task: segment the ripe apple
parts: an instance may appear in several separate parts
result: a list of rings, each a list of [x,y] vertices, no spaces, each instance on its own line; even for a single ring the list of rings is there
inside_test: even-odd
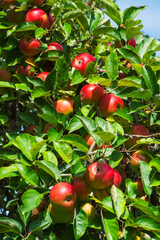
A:
[[[149,131],[145,126],[141,125],[136,125],[134,126],[129,129],[128,128],[128,133],[132,135],[137,135],[148,136],[150,134]],[[132,138],[128,139],[125,143],[126,148],[134,147],[133,146],[137,143],[135,142],[139,140],[143,137],[138,137],[134,136]]]
[[[124,108],[124,104],[123,100],[119,97],[114,95],[115,94],[107,94],[103,95],[100,101],[99,107],[100,111],[104,117],[108,117],[109,116],[115,112],[120,108]]]
[[[70,209],[73,209],[76,199],[76,193],[72,185],[66,182],[61,182],[56,184],[55,184],[52,188],[50,192],[50,201],[56,211],[63,212],[67,212],[72,210]]]
[[[86,180],[87,184],[93,188],[98,189],[103,189],[108,187],[112,185],[113,184],[114,172],[110,165],[105,162],[99,161],[101,162],[95,162],[89,165],[86,170],[85,175]]]
[[[96,61],[96,60],[93,56],[88,53],[82,53],[78,55],[73,59],[72,63],[72,67],[76,68],[77,69],[78,69],[81,74],[85,75],[85,69],[88,63],[92,61]]]
[[[99,85],[95,84],[86,84],[80,91],[80,98],[83,105],[92,104],[98,105],[101,99],[104,94],[104,90]]]
[[[134,47],[135,48],[136,46],[136,42],[134,38],[131,38],[129,42],[128,40],[128,45],[130,45]]]
[[[49,30],[52,26],[54,22],[54,20],[53,16],[49,13],[48,18],[49,22],[47,27]]]
[[[131,157],[130,163],[132,168],[134,172],[139,173],[139,166],[138,162],[141,161],[143,161],[149,163],[151,159],[150,158],[147,153],[141,150],[138,150],[134,152]]]
[[[0,71],[0,81],[4,81],[9,82],[11,79],[11,72],[9,72],[8,73],[7,68],[1,68]]]
[[[73,107],[74,99],[72,98],[68,98],[70,97],[66,98],[67,97],[61,99],[60,99],[56,101],[55,100],[54,106],[56,110],[58,113],[62,113],[66,115],[68,115],[72,113],[73,113]]]
[[[7,20],[12,23],[17,24],[23,22],[24,22],[25,16],[25,11],[23,10],[19,11],[19,8],[13,7],[15,8],[11,8],[7,10]]]
[[[119,79],[124,79],[126,76],[127,75],[123,72],[120,72],[118,73]]]
[[[55,209],[52,205],[51,203],[49,206],[49,208],[50,212],[53,218],[53,221],[56,223],[69,223],[73,221],[74,213],[74,209],[73,207],[70,211],[64,212],[60,212]]]
[[[16,69],[16,74],[20,74],[24,76],[32,76],[30,77],[34,76],[35,73],[32,71],[30,71],[30,68],[33,66],[29,65],[25,68],[23,66],[19,66],[17,70]]]
[[[92,136],[88,134],[84,137],[84,139],[88,146],[91,146],[94,140]],[[107,148],[112,148],[112,145],[105,146],[107,145],[103,142],[101,146],[100,145],[99,149]],[[98,149],[98,148],[97,144],[96,144],[93,150],[94,150]]]
[[[76,201],[84,202],[87,201],[89,192],[89,188],[86,182],[84,177],[82,177],[78,176],[80,177],[75,177],[73,178],[73,182],[72,184],[75,191],[77,195]]]
[[[83,210],[86,214],[88,216],[88,220],[90,220],[94,218],[95,214],[95,209],[92,204],[88,203],[85,203],[81,208],[82,210],[83,208]]]
[[[120,174],[116,168],[112,169],[114,170],[114,174],[113,183],[117,188],[119,188],[121,184],[122,178]]]
[[[41,78],[44,82],[47,76],[48,76],[49,72],[42,72],[40,73],[35,77]]]
[[[42,5],[45,1],[46,0],[30,0],[28,1],[31,5],[32,4],[38,7]]]
[[[28,57],[34,56],[41,52],[42,51],[38,48],[42,46],[41,45],[40,41],[35,39],[36,38],[32,38],[28,39],[24,37],[24,38],[21,39],[19,43],[19,47],[21,52],[26,56],[30,56]]]
[[[145,194],[142,181],[139,179],[136,180],[137,184],[137,197],[139,197],[139,198],[145,195]]]
[[[63,47],[58,43],[57,42],[53,42],[49,44],[48,47],[46,51],[55,50],[64,51]]]
[[[27,12],[26,17],[26,22],[31,22],[37,25],[37,27],[46,28],[48,27],[49,21],[48,16],[42,9],[38,8],[35,8],[31,9]]]

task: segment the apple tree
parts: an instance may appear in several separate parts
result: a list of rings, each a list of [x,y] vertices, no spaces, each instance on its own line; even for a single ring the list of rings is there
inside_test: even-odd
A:
[[[80,0],[26,0],[3,0],[0,4],[0,115],[0,239],[29,240],[90,240],[105,239],[109,240],[148,239],[158,240],[160,236],[160,117],[160,59],[156,53],[160,48],[160,42],[154,38],[144,35],[142,22],[136,18],[140,11],[145,11],[145,6],[132,6],[122,11],[113,0],[98,0],[92,1]]]

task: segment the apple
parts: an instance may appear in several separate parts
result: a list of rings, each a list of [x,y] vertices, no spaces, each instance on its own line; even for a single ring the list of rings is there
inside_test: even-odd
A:
[[[12,77],[11,72],[8,72],[6,67],[2,68],[0,68],[0,81],[4,81],[9,82],[11,79],[11,75]]]
[[[120,72],[118,73],[119,79],[124,79],[126,76],[127,75],[123,72]]]
[[[53,42],[49,44],[48,47],[46,51],[56,50],[63,51],[64,51],[63,47],[58,43],[57,42]]]
[[[131,135],[137,135],[148,136],[150,134],[148,129],[145,126],[141,125],[134,125],[136,126],[132,126],[129,130],[128,128],[128,133]],[[135,145],[137,144],[135,143],[143,137],[139,137],[133,136],[132,138],[128,139],[125,143],[126,148],[130,148],[134,146]]]
[[[72,67],[76,68],[77,69],[78,69],[81,74],[85,75],[85,69],[88,63],[92,61],[96,61],[96,60],[93,56],[88,53],[82,53],[78,55],[73,59],[72,63]]]
[[[38,48],[41,47],[41,43],[40,41],[35,39],[36,38],[30,38],[28,39],[25,37],[21,39],[19,43],[19,47],[21,52],[26,56],[30,56],[28,57],[34,56],[40,53],[42,51]]]
[[[43,28],[47,28],[49,23],[49,20],[48,16],[42,9],[38,8],[35,8],[31,9],[27,12],[25,20],[27,21],[25,22],[31,22],[37,25],[37,27]]]
[[[104,90],[99,85],[95,84],[86,84],[80,91],[80,98],[83,105],[92,104],[98,105],[101,99],[104,94]]]
[[[18,1],[12,0],[3,0],[0,2],[0,6],[1,6],[5,9],[11,8],[9,7],[17,2]]]
[[[42,133],[47,133],[48,134],[49,129],[52,127],[54,127],[53,124],[49,123],[47,123],[44,127],[42,131]]]
[[[85,203],[81,208],[86,214],[88,218],[88,220],[90,220],[94,218],[95,214],[95,209],[92,204],[88,203]]]
[[[73,113],[73,107],[74,99],[69,97],[68,98],[66,97],[61,99],[60,99],[56,101],[55,100],[54,106],[56,110],[58,113],[62,113],[66,115],[68,115],[72,113]]]
[[[131,38],[129,42],[128,40],[128,45],[130,45],[134,47],[135,48],[136,46],[136,42],[134,38]]]
[[[106,189],[94,189],[93,194],[94,192],[94,196],[100,200],[101,202],[103,198],[109,196],[109,195]]]
[[[150,158],[147,153],[142,150],[138,150],[134,152],[131,157],[130,164],[131,162],[131,167],[136,170],[139,166],[138,162],[141,161],[147,162],[148,163],[150,162]]]
[[[88,146],[91,146],[94,141],[93,137],[91,135],[87,134],[84,138],[84,139]],[[105,146],[107,145],[103,142],[99,148],[99,149],[108,148],[112,148],[112,145]],[[96,150],[98,148],[97,144],[96,144],[93,150]]]
[[[53,16],[49,13],[48,18],[49,22],[47,27],[49,30],[52,26],[54,22],[54,20]]]
[[[139,179],[136,180],[137,184],[137,197],[141,198],[141,197],[145,195],[145,194],[142,181]]]
[[[17,70],[16,69],[16,74],[20,74],[24,76],[32,76],[30,77],[34,76],[35,73],[32,71],[30,71],[30,68],[33,66],[29,65],[25,68],[23,66],[19,66]]]
[[[26,128],[25,132],[33,135],[36,135],[35,128],[36,130],[36,126],[34,125],[30,125],[30,126]]]
[[[23,10],[19,11],[19,8],[13,7],[15,8],[11,8],[7,10],[7,20],[12,23],[17,24],[23,22],[24,22],[25,18],[25,11]]]
[[[43,72],[39,73],[36,77],[37,77],[43,80],[44,82],[47,76],[48,76],[49,72]]]
[[[84,177],[78,176],[80,177],[75,177],[73,178],[73,182],[72,184],[75,191],[77,195],[76,201],[84,202],[87,201],[89,192],[89,188],[86,182]]]
[[[42,5],[45,1],[46,0],[30,0],[28,1],[31,5],[32,4],[38,7]]]
[[[52,216],[54,222],[57,223],[69,223],[73,221],[74,213],[74,209],[73,207],[70,211],[64,212],[60,212],[55,209],[52,205],[51,203],[49,206],[49,209]]]
[[[103,189],[108,187],[112,185],[113,184],[114,172],[110,165],[105,162],[101,161],[97,162],[95,162],[89,165],[86,170],[85,175],[86,180],[87,184],[93,188],[98,189]]]
[[[124,108],[124,104],[123,100],[119,97],[114,95],[115,94],[104,94],[101,99],[100,102],[99,107],[100,111],[104,117],[108,117],[109,116],[117,111],[117,109],[122,108]]]
[[[76,199],[76,193],[72,185],[66,182],[61,182],[56,184],[55,184],[52,188],[50,192],[50,201],[53,206],[53,208],[57,211],[62,212],[66,212],[71,211],[71,210],[74,206]]]
[[[116,168],[113,169],[114,173],[113,184],[118,188],[119,188],[121,184],[122,178],[120,174]]]

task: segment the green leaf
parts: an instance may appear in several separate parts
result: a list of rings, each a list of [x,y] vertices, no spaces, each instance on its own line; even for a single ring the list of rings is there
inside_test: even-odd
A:
[[[77,118],[80,119],[80,120],[87,131],[90,132],[95,131],[97,127],[94,121],[93,119],[92,121],[92,119],[88,117],[84,117],[80,116],[77,115]]]
[[[54,147],[55,149],[63,160],[68,164],[70,163],[72,159],[72,155],[73,151],[70,146],[66,143],[60,142],[54,142]]]
[[[37,186],[39,183],[39,178],[35,171],[32,169],[24,165],[20,164],[16,164],[15,166],[16,166],[19,172],[22,177],[23,178],[32,185],[35,186]]]
[[[107,239],[108,240],[117,240],[118,238],[119,233],[119,229],[118,222],[114,214],[113,214],[109,212],[101,212],[102,220],[105,232]]]
[[[62,19],[64,20],[62,21],[66,21],[73,18],[74,19],[75,19],[79,17],[84,14],[81,10],[72,10],[74,11],[69,11],[64,14],[63,15]]]
[[[4,124],[5,123],[9,120],[8,116],[3,114],[0,114],[0,123]]]
[[[106,72],[109,78],[112,78],[110,79],[115,80],[117,78],[118,74],[118,56],[116,51],[115,49],[112,53],[111,52],[107,58],[106,57],[105,66]]]
[[[90,35],[98,25],[100,21],[101,17],[101,13],[97,11],[92,11],[91,14],[90,27],[90,31],[89,29]]]
[[[73,230],[74,228],[74,234],[75,240],[79,240],[84,234],[87,228],[88,224],[88,218],[85,212],[81,209],[80,209],[78,213],[77,213],[75,218],[74,219]]]
[[[32,210],[38,206],[43,198],[43,194],[41,194],[37,191],[34,189],[30,189],[26,191],[25,191],[22,196],[23,208],[23,212],[28,212]]]
[[[29,92],[33,91],[29,88],[31,87],[28,87],[28,85],[24,83],[18,83],[20,84],[15,84],[16,90],[21,90]]]
[[[113,168],[114,168],[119,165],[119,164],[121,161],[123,157],[123,154],[121,152],[117,151],[113,151],[111,155],[109,157],[109,165]]]
[[[66,129],[69,131],[69,134],[83,127],[83,125],[81,121],[80,122],[80,118],[79,120],[78,118],[75,114],[70,121]]]
[[[38,28],[37,27],[34,23],[28,22],[24,22],[26,23],[19,23],[16,28],[16,32],[21,32],[32,31],[30,30],[34,31]]]
[[[127,40],[128,39],[129,40],[133,37],[138,33],[140,32],[140,30],[144,27],[142,24],[136,27],[133,27],[127,28],[125,32]]]
[[[124,119],[128,120],[129,122],[133,122],[133,117],[130,113],[126,108],[120,108],[122,109],[118,109],[113,115],[116,115],[122,117]]]
[[[14,232],[15,233],[20,234],[22,230],[22,225],[16,220],[10,218],[4,217],[0,217],[0,233],[10,232]]]
[[[77,21],[79,25],[82,29],[84,32],[88,30],[89,26],[87,17],[84,15],[80,15],[80,16],[76,18],[76,22]]]
[[[13,162],[11,161],[15,162],[17,159],[17,152],[16,154],[13,150],[6,148],[4,149],[0,149],[0,159],[6,161],[10,161]]]
[[[56,180],[60,178],[60,174],[59,170],[56,165],[52,162],[50,161],[43,160],[41,161],[35,161],[35,165],[36,165],[42,169],[50,175],[55,179],[56,179]]]
[[[130,7],[126,9],[125,8],[124,14],[123,21],[125,24],[126,20],[130,19],[134,19],[139,13],[141,11],[145,9],[146,7],[147,6],[142,6],[134,7],[136,6],[132,6]]]
[[[136,89],[134,88],[125,88],[120,92],[119,92],[118,96],[121,97],[130,97],[134,99],[136,98],[141,99],[145,99],[143,100],[148,101],[150,100],[152,96],[152,93],[149,89],[145,90],[142,88],[134,90]]]
[[[98,38],[103,35],[109,35],[109,32],[110,34],[113,29],[114,31],[114,28],[110,26],[105,27],[107,26],[101,26],[99,27],[95,29],[94,28],[93,34],[94,38]],[[119,40],[119,37],[118,38]]]
[[[82,151],[87,153],[88,151],[88,146],[82,137],[76,134],[69,134],[67,135],[66,135],[59,141],[64,142],[65,142],[70,144],[76,147]]]
[[[146,230],[151,231],[151,230],[155,231],[160,232],[160,223],[155,220],[144,215],[141,216],[136,218],[136,220],[133,225],[135,226],[144,228]]]
[[[19,176],[19,174],[15,165],[11,165],[7,167],[1,167],[0,170],[0,180],[8,177],[14,177]]]
[[[160,158],[156,157],[158,158],[152,159],[149,163],[149,164],[151,167],[155,167],[158,171],[159,173],[160,171]]]
[[[48,90],[44,87],[38,86],[34,88],[31,94],[32,99],[35,100],[33,99],[41,97],[45,96],[46,97],[51,95],[51,91],[46,91]]]
[[[33,160],[35,160],[37,156],[42,148],[46,143],[47,140],[41,140],[43,141],[39,140],[36,144],[33,145],[30,151],[31,155]]]
[[[115,135],[113,133],[109,132],[94,132],[94,134],[98,135],[106,144],[106,145],[110,144],[111,140],[112,142],[113,140],[115,137]]]
[[[115,211],[116,214],[118,218],[119,219],[124,212],[125,208],[126,200],[125,200],[123,192],[118,188],[114,185],[111,188],[111,196],[112,198]]]
[[[140,170],[142,178],[143,187],[146,194],[150,196],[151,196],[152,192],[152,187],[149,186],[151,179],[151,175],[152,169],[149,165],[149,164],[143,161],[140,161]]]
[[[9,88],[15,88],[13,84],[9,82],[4,81],[0,81],[0,87]]]
[[[64,53],[63,51],[59,50],[50,50],[45,52],[41,55],[41,59],[40,57],[36,59],[35,63],[36,62],[41,61],[41,60],[45,61],[49,60],[47,61],[53,61],[54,62],[60,58]]]
[[[141,61],[138,55],[133,51],[130,49],[128,49],[124,47],[122,48],[118,48],[117,51],[127,60],[131,62],[133,62],[137,64],[141,64]]]
[[[154,39],[155,38],[147,38],[143,39],[139,45],[137,47],[137,52],[141,59],[143,59],[143,57],[147,52],[152,43]]]
[[[35,35],[35,36],[36,39],[40,39],[48,32],[46,31],[42,28],[38,28],[37,30],[36,28]]]
[[[114,210],[113,202],[111,196],[106,196],[108,197],[104,197],[101,202],[103,208],[104,208],[110,212],[114,214],[115,213]]]
[[[142,88],[142,85],[138,83],[134,82],[136,81],[129,80],[125,78],[119,81],[118,82],[117,86],[120,87],[131,87]]]
[[[137,183],[136,182],[132,182],[132,180],[128,178],[126,180],[126,186],[127,194],[129,197],[136,198],[137,194]]]
[[[28,212],[24,213],[23,210],[23,206],[18,206],[18,212],[22,221],[23,221],[24,225],[26,226],[30,218],[31,214],[31,212]]]
[[[84,81],[86,79],[84,78],[83,77],[80,73],[79,70],[75,69],[72,75],[71,86],[78,84]]]
[[[155,74],[150,66],[143,66],[142,70],[142,74],[144,78],[146,86],[153,92],[153,96],[154,95],[159,93],[159,86],[157,82],[157,79]]]
[[[56,75],[56,86],[61,89],[63,87],[68,83],[69,77],[68,69],[68,65],[64,57],[63,56],[61,57],[57,60],[55,65]],[[62,70],[63,68],[63,72]]]
[[[57,166],[58,165],[58,161],[54,153],[50,151],[45,151],[42,153],[43,155],[44,160],[49,161],[53,163]]]

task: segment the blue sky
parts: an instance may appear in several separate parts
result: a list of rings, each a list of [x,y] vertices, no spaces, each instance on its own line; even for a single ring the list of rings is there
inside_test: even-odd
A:
[[[144,33],[149,35],[151,37],[156,37],[156,39],[160,39],[160,0],[121,0],[117,0],[116,3],[122,11],[131,6],[137,6],[146,5],[147,7],[146,9],[140,12],[136,19],[142,20],[142,24],[144,25],[144,28],[142,29]]]

